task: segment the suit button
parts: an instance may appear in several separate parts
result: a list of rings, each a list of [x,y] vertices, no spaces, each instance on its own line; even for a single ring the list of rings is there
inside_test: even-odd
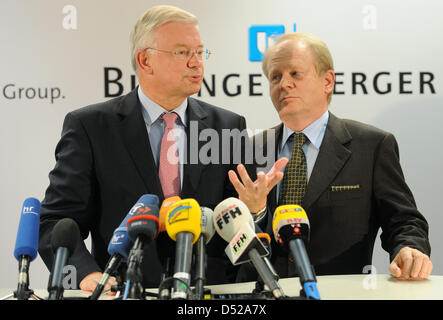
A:
[[[294,261],[294,259],[291,253],[290,255],[289,253],[288,257],[289,261],[293,263]]]

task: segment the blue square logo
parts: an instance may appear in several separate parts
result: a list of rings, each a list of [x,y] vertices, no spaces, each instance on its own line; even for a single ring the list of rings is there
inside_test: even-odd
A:
[[[252,25],[249,29],[249,60],[255,62],[262,61],[263,55],[268,47],[273,44],[275,38],[280,35],[285,33],[285,29],[284,25]],[[296,30],[296,24],[294,24],[294,33]]]

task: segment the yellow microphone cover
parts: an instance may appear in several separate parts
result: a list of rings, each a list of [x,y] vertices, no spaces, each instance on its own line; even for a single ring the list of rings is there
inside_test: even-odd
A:
[[[280,228],[285,225],[292,224],[307,224],[309,227],[309,220],[305,211],[301,206],[297,205],[283,205],[276,208],[274,212],[272,228],[275,236],[277,235]]]
[[[197,201],[194,199],[188,198],[190,199],[183,199],[172,204],[169,208],[166,215],[165,222],[166,230],[170,238],[176,241],[176,237],[178,233],[183,232],[189,232],[193,234],[194,236],[193,244],[197,241],[200,235],[201,231],[201,209]]]
[[[167,215],[167,213],[171,205],[181,200],[182,199],[178,196],[174,196],[166,199],[162,202],[159,213],[159,232],[167,231],[166,230],[165,223]]]

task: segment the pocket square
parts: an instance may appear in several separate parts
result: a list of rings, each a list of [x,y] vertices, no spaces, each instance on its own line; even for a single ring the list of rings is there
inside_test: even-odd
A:
[[[334,192],[338,192],[354,190],[360,189],[360,185],[358,184],[356,185],[347,185],[335,186],[331,186],[331,191]]]

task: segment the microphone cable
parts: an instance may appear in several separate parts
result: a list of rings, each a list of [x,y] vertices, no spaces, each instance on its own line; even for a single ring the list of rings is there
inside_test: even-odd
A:
[[[166,289],[172,289],[173,283],[174,285],[174,281],[177,281],[181,283],[185,288],[187,293],[190,298],[189,300],[193,300],[193,294],[190,285],[189,285],[182,279],[175,277],[171,276],[173,277],[168,277],[166,278],[160,283],[157,296],[160,301],[161,299],[161,292]]]

